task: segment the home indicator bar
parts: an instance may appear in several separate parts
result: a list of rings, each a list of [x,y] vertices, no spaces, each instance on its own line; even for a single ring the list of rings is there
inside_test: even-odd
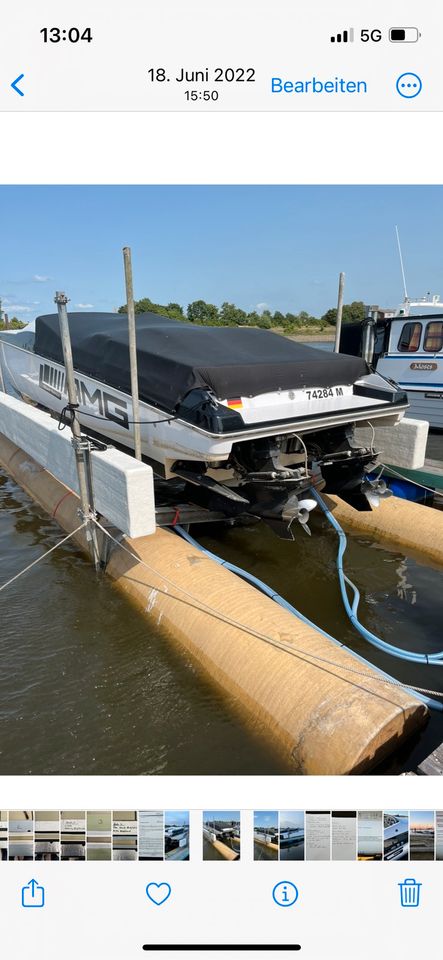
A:
[[[301,951],[301,945],[299,944],[230,944],[188,944],[184,945],[174,944],[143,944],[143,951],[156,951],[169,952],[177,951],[181,952],[186,951],[213,951],[220,952],[225,951],[256,952],[276,951],[280,952]]]

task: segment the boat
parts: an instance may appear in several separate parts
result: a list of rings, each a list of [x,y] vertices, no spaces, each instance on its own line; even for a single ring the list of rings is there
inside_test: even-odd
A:
[[[408,815],[385,815],[384,838],[384,860],[399,860],[408,859],[409,845],[409,836]]]
[[[296,827],[292,828],[281,828],[279,836],[280,847],[282,848],[299,845],[304,843],[304,827]]]
[[[279,832],[277,827],[269,826],[254,826],[254,839],[260,842],[273,843],[278,845],[279,841]]]
[[[344,325],[341,332],[340,350],[350,355],[361,356],[378,373],[394,382],[407,393],[409,404],[408,417],[429,421],[430,428],[443,430],[443,307],[439,295],[413,299],[406,296],[395,310],[382,310],[378,307],[367,307],[365,319],[361,323]]]
[[[340,495],[358,508],[371,509],[366,494],[373,494],[378,482],[367,480],[377,461],[376,450],[357,444],[354,435],[355,424],[378,421],[395,426],[409,406],[405,392],[370,368],[363,357],[329,353],[261,329],[200,326],[145,312],[136,318],[142,456],[160,479],[184,484],[188,501],[233,518],[244,516],[263,518],[281,537],[294,538],[290,527],[296,519],[308,530],[309,513],[316,503],[308,494],[311,487]],[[70,313],[69,320],[78,402],[75,414],[86,433],[125,449],[134,450],[134,423],[132,409],[127,316],[120,313]],[[4,390],[51,412],[65,426],[73,415],[67,400],[66,381],[58,314],[42,315],[22,330],[0,332],[0,382]]]
[[[167,855],[180,850],[184,850],[187,856],[189,843],[189,832],[188,828],[177,826],[165,827],[165,854]]]

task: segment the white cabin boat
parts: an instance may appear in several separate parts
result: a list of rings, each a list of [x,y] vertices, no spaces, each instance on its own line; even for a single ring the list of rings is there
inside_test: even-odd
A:
[[[409,403],[408,416],[427,420],[432,428],[443,429],[443,312],[439,297],[434,297],[430,300],[405,301],[390,321],[387,351],[377,362],[376,371],[394,381],[407,392]],[[410,311],[418,308],[421,312],[416,314]],[[440,307],[440,312],[435,312]]]
[[[400,389],[407,393],[409,404],[408,417],[429,421],[431,428],[443,430],[443,306],[438,295],[416,300],[406,298],[395,311],[383,311],[376,307],[368,308],[367,318],[361,323],[345,326],[342,331],[340,350],[345,353],[362,356],[377,373],[396,383]]]

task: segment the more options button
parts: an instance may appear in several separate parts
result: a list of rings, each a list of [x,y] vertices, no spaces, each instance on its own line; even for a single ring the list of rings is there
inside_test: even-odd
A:
[[[412,99],[419,95],[423,86],[421,78],[416,73],[406,72],[399,76],[396,82],[396,89],[400,96],[407,99]]]

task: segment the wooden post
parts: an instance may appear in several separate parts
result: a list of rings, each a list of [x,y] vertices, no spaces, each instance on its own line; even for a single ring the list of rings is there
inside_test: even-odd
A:
[[[129,247],[124,247],[123,252],[125,276],[128,323],[129,349],[132,399],[134,448],[136,459],[142,461],[141,446],[140,413],[139,402],[137,360],[135,316],[131,255],[131,251]]]
[[[339,276],[338,302],[337,307],[337,313],[336,326],[335,339],[334,352],[338,353],[339,352],[342,321],[343,304],[345,275],[342,271]]]

